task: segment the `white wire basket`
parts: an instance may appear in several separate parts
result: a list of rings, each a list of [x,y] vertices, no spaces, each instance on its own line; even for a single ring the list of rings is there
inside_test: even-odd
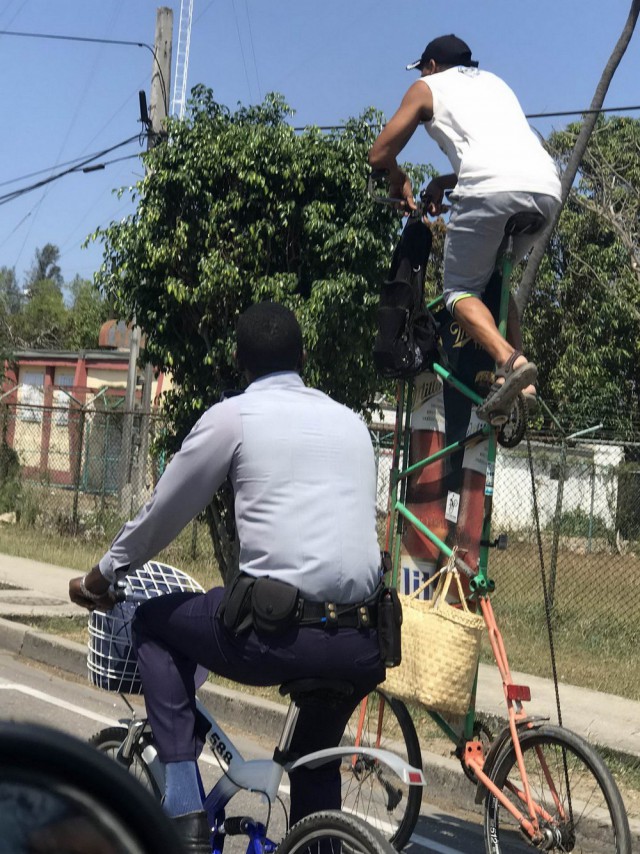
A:
[[[139,601],[126,601],[116,604],[112,610],[105,612],[96,610],[92,612],[89,621],[89,637],[87,663],[90,684],[107,691],[134,694],[142,694],[142,688],[136,656],[132,646],[131,633],[131,622],[140,601],[175,592],[205,592],[201,585],[184,572],[168,565],[151,561],[126,576],[128,586],[127,595],[134,597]]]

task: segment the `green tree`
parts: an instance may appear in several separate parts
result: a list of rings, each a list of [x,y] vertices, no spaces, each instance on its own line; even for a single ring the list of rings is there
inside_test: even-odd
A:
[[[146,355],[156,366],[172,372],[177,388],[167,402],[179,441],[204,409],[219,398],[221,391],[239,382],[232,358],[235,324],[240,313],[255,300],[271,298],[292,306],[300,318],[310,356],[306,375],[309,381],[356,409],[370,410],[379,382],[370,360],[378,287],[386,272],[399,224],[393,213],[366,198],[367,152],[375,136],[370,124],[381,119],[373,110],[347,122],[344,130],[326,134],[314,127],[297,134],[286,121],[290,111],[279,96],[268,96],[262,105],[230,111],[216,103],[210,90],[196,87],[187,121],[169,123],[169,142],[146,153],[147,176],[130,193],[139,199],[137,211],[128,219],[97,231],[94,237],[104,243],[104,259],[97,280],[121,316],[134,317],[147,337]]]
[[[585,116],[571,152],[566,159],[561,184],[561,195],[564,203],[568,198],[599,115],[598,111],[602,108],[606,95],[616,71],[627,49],[635,29],[640,12],[640,0],[631,0],[629,11],[622,31],[604,68],[593,96],[589,111]],[[530,294],[534,284],[539,267],[544,257],[546,247],[560,216],[560,211],[544,229],[542,237],[530,256],[515,298],[518,309],[521,315],[528,303]]]
[[[24,295],[17,281],[15,269],[4,266],[0,268],[0,302],[5,311],[9,315],[16,314],[20,309]]]
[[[3,266],[0,270],[0,379],[2,378],[5,360],[12,349],[14,344],[14,322],[15,314],[19,311],[22,298],[22,293],[18,285],[14,268]]]
[[[564,419],[582,427],[600,420],[617,433],[630,431],[640,415],[640,271],[639,267],[640,165],[640,120],[619,118],[599,119],[531,295],[526,324],[527,347],[540,369],[542,395],[555,402]],[[549,146],[561,162],[570,156],[581,128],[579,123],[549,137]]]
[[[121,317],[135,317],[147,339],[145,355],[156,366],[172,373],[177,387],[165,403],[174,428],[167,442],[174,449],[205,408],[219,399],[221,391],[240,383],[232,358],[235,324],[240,313],[252,302],[268,297],[293,307],[300,319],[309,353],[306,380],[358,410],[371,410],[379,383],[371,359],[379,285],[386,272],[399,227],[392,211],[376,205],[366,196],[367,152],[376,134],[370,125],[382,119],[373,109],[347,122],[344,130],[326,133],[312,127],[297,134],[286,121],[291,112],[279,95],[268,95],[263,104],[231,112],[216,102],[210,89],[195,87],[187,120],[168,122],[169,141],[144,155],[148,174],[130,193],[139,200],[135,214],[94,234],[104,245],[104,258],[97,280]],[[228,512],[226,504],[210,520],[215,544]],[[423,181],[425,172],[416,170],[413,178]]]
[[[52,281],[60,287],[63,285],[63,279],[60,268],[58,265],[60,254],[59,248],[53,244],[46,243],[44,247],[35,249],[35,259],[27,277],[26,288],[28,289],[37,282],[48,279]]]
[[[63,345],[67,321],[67,311],[60,286],[55,282],[49,279],[42,279],[34,282],[30,285],[25,303],[20,314],[16,317],[15,328],[23,347],[42,349],[59,347]]]
[[[102,297],[97,286],[90,281],[76,276],[69,286],[72,304],[68,312],[63,346],[67,349],[74,350],[97,347],[100,328],[109,316],[109,308],[107,303]]]

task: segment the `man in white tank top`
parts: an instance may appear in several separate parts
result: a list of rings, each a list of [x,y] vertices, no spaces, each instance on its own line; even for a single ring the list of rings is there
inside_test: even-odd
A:
[[[403,199],[402,208],[407,211],[416,210],[411,182],[395,160],[421,123],[450,161],[454,173],[434,178],[426,188],[428,214],[436,216],[443,212],[443,195],[450,189],[453,205],[447,229],[444,258],[444,295],[447,308],[471,338],[493,356],[498,368],[496,382],[477,414],[490,422],[507,414],[520,391],[534,400],[537,369],[521,352],[521,334],[515,305],[511,301],[509,319],[509,341],[502,338],[482,296],[492,273],[508,219],[521,211],[538,212],[547,222],[554,216],[561,199],[560,182],[556,166],[531,129],[514,93],[498,76],[479,69],[467,44],[452,34],[431,40],[420,59],[406,67],[419,70],[422,77],[409,88],[400,105],[371,148],[368,159],[373,169],[388,170],[391,196]],[[541,230],[535,235],[518,235],[514,241],[517,261],[530,250]]]

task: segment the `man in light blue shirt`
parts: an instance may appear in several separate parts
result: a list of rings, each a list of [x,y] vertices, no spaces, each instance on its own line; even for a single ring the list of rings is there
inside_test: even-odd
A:
[[[134,520],[125,524],[97,566],[70,584],[70,599],[86,608],[105,606],[105,592],[118,575],[143,564],[166,546],[193,517],[203,510],[228,476],[233,486],[242,578],[271,576],[297,588],[302,602],[291,625],[275,638],[253,627],[238,632],[240,618],[231,627],[222,620],[232,611],[221,587],[204,594],[172,593],[140,605],[134,623],[134,637],[149,718],[162,762],[167,764],[165,807],[181,826],[191,852],[207,851],[208,831],[198,789],[196,765],[198,746],[193,704],[195,667],[199,664],[222,676],[251,685],[273,685],[294,679],[310,677],[341,679],[354,684],[354,693],[337,706],[302,708],[291,750],[301,753],[337,745],[356,703],[385,678],[375,629],[376,611],[372,605],[369,623],[363,626],[355,608],[373,595],[380,579],[376,521],[376,476],[372,442],[361,418],[323,393],[305,386],[300,376],[303,363],[302,334],[293,313],[278,304],[266,302],[254,305],[240,317],[237,333],[237,361],[249,382],[246,392],[223,401],[205,412],[168,466],[151,499]],[[330,763],[311,772],[303,769],[291,775],[291,822],[320,809],[340,808],[340,763]],[[331,626],[327,618],[327,606],[335,603],[338,616]]]

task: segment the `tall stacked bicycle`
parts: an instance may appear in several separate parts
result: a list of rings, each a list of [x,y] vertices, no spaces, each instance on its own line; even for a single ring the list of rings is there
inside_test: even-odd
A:
[[[410,378],[397,382],[396,421],[391,473],[387,542],[392,561],[391,582],[398,585],[403,533],[410,529],[419,539],[434,546],[441,556],[440,571],[454,568],[468,584],[468,599],[482,616],[504,690],[507,726],[494,737],[475,715],[477,671],[469,705],[461,725],[455,725],[436,708],[427,708],[430,717],[452,742],[465,774],[476,787],[476,803],[484,803],[484,835],[487,854],[508,854],[528,847],[544,851],[631,854],[631,837],[623,801],[609,770],[593,747],[575,733],[528,714],[524,705],[531,698],[528,686],[515,684],[490,598],[495,586],[489,574],[489,553],[492,546],[505,546],[501,537],[492,541],[491,520],[494,469],[498,445],[513,446],[525,436],[527,409],[521,394],[517,399],[510,416],[481,424],[465,437],[419,460],[410,459],[411,411],[416,382]],[[414,474],[481,442],[488,443],[482,526],[477,566],[470,566],[459,554],[455,543],[446,542],[408,508],[407,481]],[[515,215],[506,225],[504,250],[497,261],[501,287],[497,327],[506,338],[510,278],[513,267],[513,237],[535,227],[530,216]],[[393,822],[392,842],[400,850],[412,833],[418,791],[408,792],[406,800],[387,815]],[[377,716],[377,733],[380,741],[396,730],[395,719],[404,704],[386,692],[384,683],[373,698]],[[460,380],[442,357],[429,365],[432,373],[477,407],[483,399],[476,390]],[[377,202],[392,203],[399,201],[378,196],[371,181],[369,191]],[[439,298],[428,305],[429,311],[437,309]],[[363,701],[362,720],[365,716],[369,698]],[[422,204],[413,216],[423,217]],[[372,815],[382,827],[384,820]]]

